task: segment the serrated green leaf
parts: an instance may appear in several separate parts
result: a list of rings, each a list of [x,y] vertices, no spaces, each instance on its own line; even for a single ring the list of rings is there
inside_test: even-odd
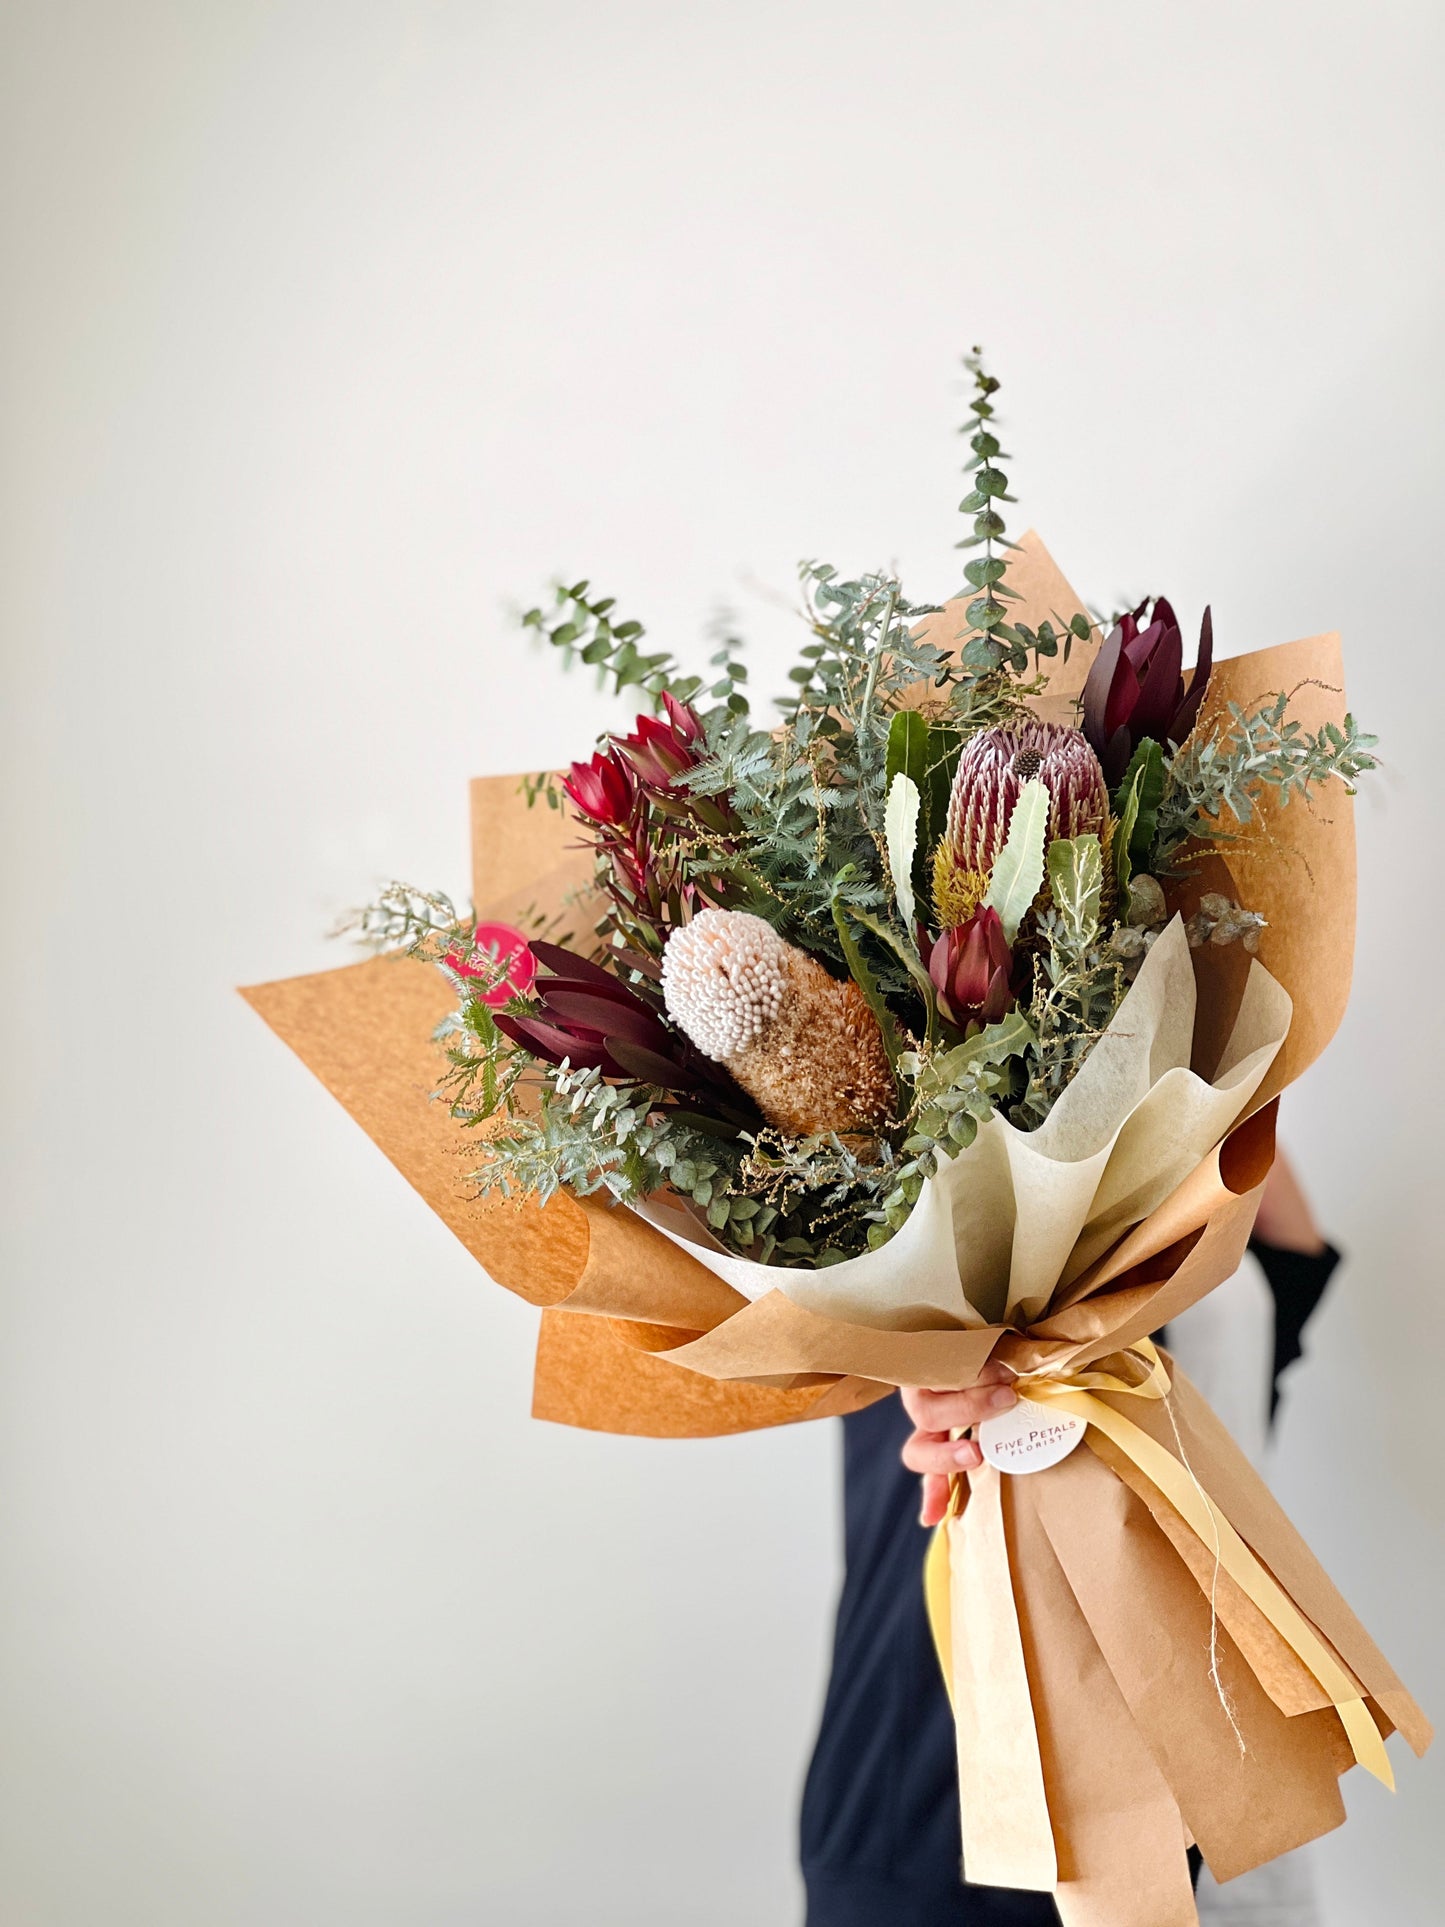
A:
[[[925,1059],[913,1056],[917,1094],[924,1104],[946,1113],[971,1104],[984,1110],[988,1109],[977,1088],[963,1087],[963,1080],[1008,1063],[1037,1045],[1037,1034],[1022,1012],[1015,1011],[944,1053]]]
[[[832,904],[833,920],[849,971],[878,1023],[885,1051],[891,1065],[895,1064],[903,1046],[901,1033],[880,986],[848,924],[847,918],[850,911],[862,922],[866,919],[836,897]]]
[[[1014,1011],[976,1034],[947,1054],[943,1062],[957,1061],[959,1068],[977,1068],[987,1065],[998,1065],[1023,1054],[1037,1043],[1036,1032],[1022,1012]]]
[[[849,917],[862,925],[891,949],[910,976],[924,1001],[927,1012],[927,1028],[930,1039],[936,1030],[937,1006],[935,986],[910,943],[905,944],[895,931],[858,905],[835,899],[833,905],[835,924],[841,916]],[[840,940],[846,944],[853,941],[850,932],[845,940],[840,924]],[[860,982],[860,986],[867,995],[866,987]]]
[[[1153,738],[1144,737],[1137,745],[1115,797],[1115,809],[1122,818],[1130,796],[1135,799],[1128,843],[1128,853],[1131,872],[1148,868],[1158,823],[1158,814],[1166,783],[1166,767],[1162,748]]]
[[[1011,813],[1004,845],[998,856],[984,901],[998,912],[1006,941],[1011,945],[1043,882],[1045,857],[1044,850],[1051,800],[1047,787],[1036,777],[1023,785]]]
[[[1138,811],[1138,791],[1136,785],[1130,787],[1117,816],[1113,837],[1112,859],[1120,892],[1126,891],[1132,874],[1132,864],[1129,852],[1137,821]]]

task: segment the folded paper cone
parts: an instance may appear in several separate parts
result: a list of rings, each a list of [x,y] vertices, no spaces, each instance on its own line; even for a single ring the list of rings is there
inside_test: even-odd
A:
[[[562,1195],[547,1205],[476,1198],[467,1178],[480,1150],[429,1097],[439,1078],[431,1031],[449,1007],[449,989],[433,970],[388,958],[244,992],[498,1282],[542,1307],[533,1411],[564,1423],[658,1436],[714,1435],[853,1410],[899,1385],[968,1386],[992,1356],[1025,1374],[1072,1378],[1140,1343],[1237,1268],[1273,1154],[1274,1100],[1330,1040],[1349,994],[1355,893],[1352,812],[1342,795],[1326,810],[1262,804],[1257,821],[1180,892],[1179,911],[1219,884],[1268,919],[1254,964],[1235,949],[1189,952],[1178,923],[1161,935],[1110,1031],[1042,1128],[1023,1134],[999,1116],[929,1185],[901,1231],[878,1251],[819,1272],[768,1269],[689,1243],[628,1210]],[[1053,1888],[1066,1927],[1166,1927],[1195,1920],[1182,1849],[1187,1835],[1223,1879],[1327,1831],[1343,1817],[1336,1780],[1355,1758],[1330,1695],[1147,1475],[1091,1423],[1086,1450],[1026,1479],[982,1471],[945,1541],[967,1869],[975,1881]],[[1178,1376],[1165,1403],[1123,1398],[1130,1420],[1209,1497],[1377,1723],[1423,1750],[1429,1726],[1255,1474],[1189,1384]],[[472,785],[477,912],[508,921],[585,893],[591,864],[564,812],[529,808],[512,778]],[[1282,688],[1309,729],[1344,715],[1338,638],[1326,635],[1216,664],[1208,707],[1252,706]],[[1032,534],[1009,566],[1021,620],[1068,619],[1081,605]],[[1037,710],[1051,720],[1068,720],[1092,655],[1087,644],[1059,663]],[[964,633],[963,603],[950,604],[922,626],[943,647]]]

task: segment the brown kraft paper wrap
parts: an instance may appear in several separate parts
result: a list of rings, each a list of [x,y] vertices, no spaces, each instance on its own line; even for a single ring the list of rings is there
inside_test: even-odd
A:
[[[967,1387],[992,1356],[1025,1373],[1062,1374],[1109,1363],[1232,1274],[1242,1255],[1273,1154],[1275,1098],[1329,1042],[1348,997],[1353,938],[1354,848],[1350,801],[1335,785],[1314,808],[1272,806],[1179,894],[1184,915],[1202,889],[1222,888],[1268,918],[1255,967],[1235,950],[1196,952],[1192,1071],[1179,1071],[1197,1128],[1242,1100],[1221,1136],[1156,1198],[1134,1185],[1126,1121],[1071,1257],[1040,1295],[1018,1255],[1031,1228],[1021,1201],[1007,1301],[980,1311],[977,1292],[911,1330],[901,1310],[888,1327],[798,1301],[823,1274],[780,1273],[745,1292],[720,1275],[727,1261],[690,1249],[630,1211],[561,1195],[547,1205],[478,1198],[468,1179],[482,1150],[431,1097],[440,1069],[431,1031],[449,1007],[450,989],[434,971],[388,958],[246,990],[248,1001],[318,1076],[496,1281],[542,1307],[532,1410],[563,1423],[656,1436],[711,1436],[854,1410],[900,1385]],[[1184,1927],[1196,1919],[1183,1850],[1193,1840],[1222,1880],[1328,1831],[1344,1818],[1337,1778],[1353,1761],[1339,1717],[1309,1671],[1156,1487],[1091,1424],[1086,1445],[1049,1470],[1015,1478],[981,1468],[947,1530],[966,1865],[971,1880],[1053,1889],[1066,1927]],[[1101,1395],[1186,1467],[1353,1679],[1379,1725],[1423,1752],[1430,1727],[1254,1472],[1189,1382],[1173,1370],[1167,1403]],[[563,813],[528,807],[513,778],[473,783],[474,897],[480,916],[510,920],[572,904],[584,929],[589,861]],[[1311,729],[1344,713],[1339,639],[1324,635],[1216,664],[1207,709],[1292,692],[1292,711]],[[1081,606],[1035,535],[1026,536],[1009,570],[1024,620],[1067,619]],[[1057,667],[1039,710],[1068,721],[1091,655],[1087,646]],[[944,646],[962,632],[962,603],[927,620]],[[1030,1169],[1010,1142],[1019,1199]],[[1219,1686],[1210,1676],[1212,1596]]]

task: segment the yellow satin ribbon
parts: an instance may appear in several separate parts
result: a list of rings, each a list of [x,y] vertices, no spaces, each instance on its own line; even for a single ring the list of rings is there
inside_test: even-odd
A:
[[[1145,1373],[1136,1383],[1099,1370],[1060,1375],[1025,1375],[1014,1381],[1019,1396],[1060,1407],[1108,1437],[1164,1496],[1276,1630],[1325,1692],[1339,1716],[1357,1762],[1393,1791],[1395,1782],[1382,1737],[1356,1686],[1297,1607],[1259,1561],[1184,1465],[1145,1431],[1094,1394],[1099,1390],[1162,1401],[1171,1389],[1167,1371],[1153,1343],[1145,1338],[1126,1348]],[[933,1536],[925,1564],[925,1597],[935,1645],[952,1696],[952,1657],[947,1526],[961,1506],[961,1480],[955,1480],[948,1515]]]

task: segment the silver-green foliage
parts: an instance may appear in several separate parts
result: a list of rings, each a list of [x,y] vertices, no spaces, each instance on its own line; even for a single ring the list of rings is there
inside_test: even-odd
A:
[[[910,631],[934,606],[909,603],[893,575],[877,574],[845,581],[828,565],[807,564],[801,573],[812,636],[790,676],[797,688],[783,703],[783,725],[776,733],[753,728],[742,717],[709,730],[710,755],[686,780],[696,795],[728,795],[743,832],[726,849],[701,848],[697,865],[724,872],[749,895],[748,907],[774,924],[784,935],[845,965],[832,914],[835,899],[884,919],[892,915],[892,899],[882,855],[886,834],[889,730],[901,696],[922,682],[943,686],[960,673],[948,654]],[[870,947],[870,964],[887,990],[907,994],[907,983],[891,953]]]
[[[533,606],[522,618],[522,625],[560,651],[565,664],[581,663],[597,670],[599,678],[619,693],[633,686],[659,706],[664,691],[705,711],[707,698],[730,714],[746,714],[749,704],[741,686],[746,680],[746,666],[736,659],[736,644],[729,638],[711,659],[714,677],[685,672],[670,651],[643,653],[638,646],[646,632],[640,620],[615,620],[615,597],[589,597],[590,582],[584,579],[571,585],[557,584],[551,611]]]
[[[972,1144],[979,1128],[1005,1102],[1018,1081],[1018,1067],[1035,1043],[1032,1027],[1022,1014],[1015,1012],[948,1049],[905,1053],[898,1062],[911,1087],[912,1104],[900,1162],[884,1174],[871,1215],[873,1222],[867,1238],[871,1248],[882,1245],[901,1227],[917,1200],[925,1181],[936,1175],[940,1164]]]
[[[1107,944],[1101,921],[1103,856],[1096,836],[1056,840],[1050,847],[1048,862],[1051,903],[1037,918],[1040,944],[1029,1014],[1035,1035],[1025,1063],[1025,1087],[1009,1112],[1021,1128],[1034,1129],[1044,1120],[1114,1016],[1127,988],[1124,972]]]
[[[1361,732],[1353,716],[1347,713],[1341,726],[1329,721],[1313,734],[1288,715],[1289,693],[1282,692],[1252,711],[1229,704],[1229,727],[1215,734],[1196,732],[1174,756],[1169,765],[1160,804],[1151,867],[1162,873],[1191,840],[1227,842],[1237,835],[1227,821],[1243,827],[1255,820],[1257,798],[1270,791],[1283,806],[1296,797],[1308,801],[1318,787],[1337,778],[1351,795],[1357,776],[1378,767],[1375,736]]]
[[[544,1203],[562,1188],[584,1196],[604,1191],[617,1202],[638,1202],[667,1184],[707,1212],[709,1223],[722,1232],[754,1223],[759,1213],[753,1201],[729,1195],[728,1186],[741,1160],[735,1145],[682,1123],[659,1105],[662,1094],[648,1086],[605,1082],[596,1069],[554,1069],[542,1090],[537,1117],[517,1117],[488,1141],[485,1160],[472,1175],[482,1191],[500,1190],[506,1196],[534,1195]],[[750,1235],[732,1242],[751,1243]]]

